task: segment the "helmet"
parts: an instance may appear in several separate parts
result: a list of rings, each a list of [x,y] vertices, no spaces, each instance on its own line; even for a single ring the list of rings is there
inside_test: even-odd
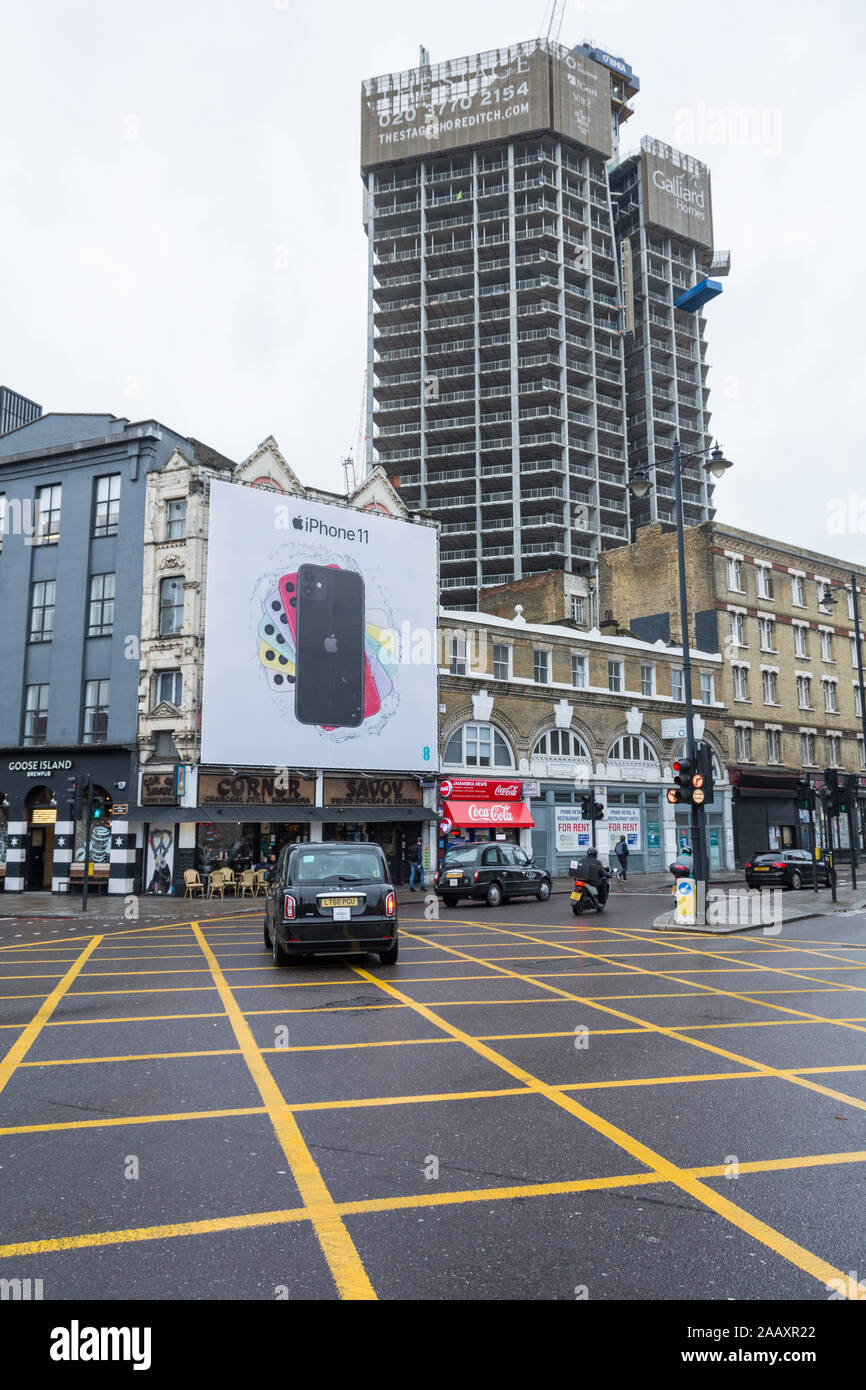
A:
[[[587,857],[597,857],[597,851],[596,847],[592,846],[586,850]]]

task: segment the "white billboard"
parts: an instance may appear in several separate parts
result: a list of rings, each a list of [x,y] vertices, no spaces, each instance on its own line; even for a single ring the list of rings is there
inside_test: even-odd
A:
[[[438,767],[436,630],[437,608],[437,532],[429,526],[221,482],[211,484],[202,719],[202,762],[263,767],[431,772]]]

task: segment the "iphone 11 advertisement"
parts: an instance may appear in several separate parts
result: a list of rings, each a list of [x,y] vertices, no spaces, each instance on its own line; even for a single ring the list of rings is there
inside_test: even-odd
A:
[[[210,494],[202,722],[203,763],[388,771],[433,771],[439,766],[436,650],[438,535],[431,526],[228,483],[212,482]]]

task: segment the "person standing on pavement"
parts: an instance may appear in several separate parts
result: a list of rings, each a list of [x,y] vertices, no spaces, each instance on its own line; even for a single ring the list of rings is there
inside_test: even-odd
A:
[[[410,877],[409,890],[415,892],[415,877],[418,876],[420,885],[423,886],[423,855],[422,840],[419,836],[414,844],[410,847],[408,855],[410,867]]]
[[[615,847],[615,853],[619,862],[619,873],[622,880],[625,881],[627,877],[627,863],[629,855],[629,851],[625,835],[621,835],[619,840]]]

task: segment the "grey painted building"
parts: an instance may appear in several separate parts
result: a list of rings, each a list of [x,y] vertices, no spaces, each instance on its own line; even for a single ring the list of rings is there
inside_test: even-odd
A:
[[[114,891],[132,892],[135,846],[122,813],[111,809],[131,801],[137,728],[142,569],[147,473],[162,467],[176,448],[194,460],[202,447],[155,421],[133,422],[107,414],[47,414],[0,437],[0,735],[0,853],[6,892],[41,888],[61,891],[84,858],[84,825],[70,818],[68,778],[91,779],[101,813],[91,855],[95,878],[109,877]]]

